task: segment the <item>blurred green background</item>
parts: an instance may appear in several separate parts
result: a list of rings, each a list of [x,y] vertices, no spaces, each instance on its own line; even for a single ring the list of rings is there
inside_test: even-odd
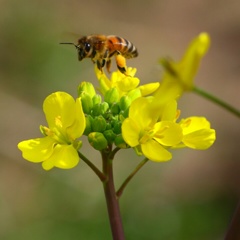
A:
[[[0,126],[1,141],[0,148],[0,239],[9,240],[63,240],[67,239],[110,240],[111,236],[101,183],[83,161],[74,169],[66,171],[55,169],[49,172],[42,170],[41,165],[30,163],[22,159],[20,151],[16,147],[19,141],[40,136],[39,125],[45,123],[42,107],[43,100],[50,93],[61,90],[76,96],[76,90],[80,81],[90,81],[97,84],[91,61],[78,62],[76,50],[71,46],[59,45],[59,42],[76,42],[78,37],[95,33],[116,34],[132,41],[139,49],[139,57],[128,61],[128,65],[139,68],[137,75],[143,83],[158,81],[163,71],[158,64],[158,58],[169,56],[179,60],[189,41],[203,31],[208,31],[212,39],[212,47],[203,62],[196,80],[197,85],[211,92],[239,108],[240,72],[240,4],[238,0],[222,1],[209,1],[205,0],[187,1],[150,0],[130,1],[125,0],[117,1],[104,0],[72,1],[60,0],[56,1],[0,0],[0,107],[1,111]],[[223,238],[239,197],[240,163],[239,158],[240,128],[238,119],[220,108],[193,94],[187,94],[181,99],[179,107],[182,111],[182,116],[202,115],[208,118],[217,132],[217,140],[213,147],[206,151],[180,150],[173,153],[173,159],[166,163],[157,163],[149,162],[135,177],[122,196],[121,207],[127,240],[156,240],[160,239],[175,240],[215,240]],[[116,186],[120,185],[122,181],[140,160],[131,149],[119,153],[115,159]],[[99,153],[90,148],[84,138],[83,152],[99,166]]]

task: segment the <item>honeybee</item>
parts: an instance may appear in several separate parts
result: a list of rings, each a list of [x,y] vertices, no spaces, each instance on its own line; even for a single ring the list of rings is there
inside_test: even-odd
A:
[[[126,75],[126,59],[134,58],[138,56],[138,52],[136,47],[129,41],[124,38],[113,35],[106,36],[104,35],[91,35],[89,36],[84,36],[79,39],[77,46],[73,43],[68,42],[60,44],[70,44],[75,46],[78,52],[78,60],[80,61],[85,58],[91,58],[92,62],[97,64],[98,69],[102,71],[102,69],[106,64],[107,71],[110,72],[111,62],[111,57],[115,56],[117,66],[120,71],[121,72]]]

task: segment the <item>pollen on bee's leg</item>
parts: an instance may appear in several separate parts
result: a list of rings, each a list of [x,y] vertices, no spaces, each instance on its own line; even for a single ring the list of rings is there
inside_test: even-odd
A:
[[[116,63],[118,68],[120,72],[126,75],[126,61],[125,57],[121,56],[123,55],[118,54],[117,56],[116,54]]]
[[[124,67],[120,67],[118,64],[117,66],[120,72],[126,75],[127,75],[126,72],[126,68]]]

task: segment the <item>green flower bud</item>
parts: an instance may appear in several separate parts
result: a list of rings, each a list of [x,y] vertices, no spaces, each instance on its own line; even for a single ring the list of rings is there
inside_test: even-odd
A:
[[[120,109],[124,111],[124,110],[128,109],[131,104],[132,101],[130,97],[125,95],[126,96],[121,97],[119,104],[120,108]]]
[[[110,89],[106,92],[104,96],[104,100],[108,103],[109,103],[109,105],[113,104],[115,101],[115,103],[119,101],[119,93],[117,89],[116,88],[112,88]]]
[[[119,134],[121,133],[121,129],[122,123],[118,120],[116,121],[114,121],[113,125],[113,129],[114,133]]]
[[[114,141],[115,145],[120,148],[128,148],[128,146],[125,142],[122,136],[122,134],[118,134],[120,135],[117,135]]]
[[[81,94],[80,94],[83,110],[83,112],[88,114],[90,113],[93,106],[93,104],[91,96],[86,92],[81,92]]]
[[[93,119],[92,124],[92,130],[95,132],[102,132],[106,130],[106,128],[107,124],[105,119],[100,115],[101,116],[97,116]]]
[[[113,143],[115,139],[116,135],[113,131],[113,130],[110,129],[103,132],[103,133],[108,142],[109,143]]]
[[[121,114],[123,118],[122,120],[123,120],[128,117],[129,113],[129,108],[125,109],[127,110],[121,111]]]
[[[107,122],[106,126],[106,130],[108,130],[112,129],[112,127],[111,123]]]
[[[101,110],[101,114],[107,113],[106,112],[109,108],[109,104],[107,102],[103,102],[103,104],[102,102],[100,108]]]
[[[103,115],[108,109],[109,107],[108,103],[104,102],[103,103],[97,104],[94,105],[92,109],[92,115],[95,116]]]
[[[101,104],[95,104],[92,109],[92,116],[99,116],[101,113]]]
[[[91,146],[95,149],[100,151],[104,149],[108,146],[108,143],[106,139],[102,133],[97,132],[93,132],[88,135],[88,140]]]
[[[81,83],[78,87],[78,96],[80,97],[83,91],[84,92],[85,92],[89,94],[92,99],[96,94],[94,87],[92,84],[93,83],[87,82],[81,82]]]
[[[92,133],[92,124],[93,120],[92,116],[88,115],[85,117],[86,121],[86,126],[83,134],[86,135],[88,135],[91,131]]]
[[[100,104],[102,100],[102,99],[101,95],[97,94],[96,94],[92,97],[93,105],[98,104]]]
[[[119,107],[119,103],[113,103],[111,107],[111,111],[113,115],[115,115],[119,114],[120,108]]]

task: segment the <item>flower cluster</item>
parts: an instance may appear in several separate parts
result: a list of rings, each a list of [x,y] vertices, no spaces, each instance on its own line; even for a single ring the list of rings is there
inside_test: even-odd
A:
[[[93,85],[89,82],[82,82],[78,89],[78,97],[75,101],[68,93],[60,92],[52,94],[45,99],[43,107],[49,127],[40,127],[44,137],[20,142],[18,146],[23,153],[24,158],[33,162],[41,162],[44,169],[48,170],[54,167],[66,169],[76,166],[79,160],[78,152],[81,146],[81,141],[77,138],[86,135],[91,146],[97,150],[103,151],[114,145],[120,148],[133,148],[138,155],[143,155],[151,161],[166,161],[172,158],[171,149],[187,147],[194,149],[207,149],[215,142],[215,130],[210,128],[210,123],[203,117],[195,116],[179,120],[180,116],[177,101],[183,92],[193,90],[193,80],[201,60],[208,49],[210,41],[209,37],[206,33],[202,33],[191,43],[180,63],[165,59],[161,61],[165,71],[161,83],[157,82],[139,86],[140,81],[135,75],[137,69],[127,68],[126,76],[119,71],[113,72],[110,79],[101,71],[95,68],[96,75],[99,82],[101,95],[97,93]]]

